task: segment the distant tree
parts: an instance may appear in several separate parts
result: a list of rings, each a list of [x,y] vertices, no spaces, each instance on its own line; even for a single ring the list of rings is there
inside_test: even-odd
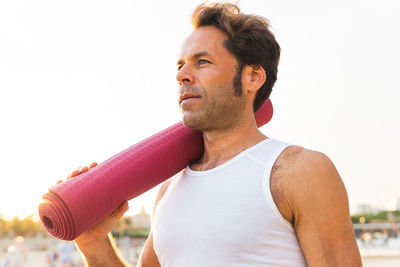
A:
[[[1,237],[5,236],[8,232],[8,224],[6,220],[0,215],[0,237]]]
[[[0,218],[0,236],[3,236],[11,234],[14,235],[19,235],[23,236],[30,235],[35,235],[40,232],[44,232],[44,230],[40,222],[34,220],[34,215],[29,215],[31,216],[26,217],[23,219],[19,219],[18,217],[14,217],[12,220],[8,221],[2,218]]]
[[[389,220],[389,218],[394,219],[395,222],[400,222],[400,210],[395,210],[397,211],[380,211],[376,213],[375,213],[356,214],[351,216],[351,219],[353,223],[360,223],[360,219],[364,217],[365,223],[369,223],[372,221],[390,222],[394,222]]]
[[[147,238],[149,236],[150,232],[150,230],[148,229],[135,229],[131,234],[132,237]]]

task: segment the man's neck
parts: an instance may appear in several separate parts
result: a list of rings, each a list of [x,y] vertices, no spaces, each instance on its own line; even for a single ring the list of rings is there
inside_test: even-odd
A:
[[[267,137],[260,132],[257,127],[256,122],[253,117],[250,119],[246,120],[242,123],[228,130],[216,130],[207,132],[203,132],[204,148],[204,152],[201,158],[196,162],[190,165],[191,170],[203,171],[214,168],[231,159],[243,151],[267,138]]]

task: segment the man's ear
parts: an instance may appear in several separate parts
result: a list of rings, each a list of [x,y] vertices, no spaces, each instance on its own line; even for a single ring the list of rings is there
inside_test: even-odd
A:
[[[245,66],[242,73],[243,77],[242,76],[243,89],[248,91],[249,92],[256,92],[265,82],[267,78],[266,73],[264,69],[261,65],[245,65]]]

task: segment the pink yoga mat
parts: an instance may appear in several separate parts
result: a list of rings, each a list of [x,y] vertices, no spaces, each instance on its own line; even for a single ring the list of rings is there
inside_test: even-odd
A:
[[[39,212],[40,218],[47,231],[57,238],[65,240],[72,240],[104,218],[123,202],[131,199],[145,192],[169,178],[183,169],[189,163],[197,159],[202,155],[203,149],[202,133],[184,126],[181,121],[164,130],[132,146],[114,156],[88,171],[62,183],[50,188],[48,193],[43,195],[43,201],[39,206]],[[259,127],[269,122],[272,117],[272,105],[269,98],[264,105],[256,112],[255,116]]]

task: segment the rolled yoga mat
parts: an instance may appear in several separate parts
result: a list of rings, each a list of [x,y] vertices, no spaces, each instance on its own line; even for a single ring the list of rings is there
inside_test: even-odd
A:
[[[48,193],[43,195],[43,201],[39,206],[39,212],[40,218],[47,231],[57,238],[65,240],[72,240],[107,216],[123,202],[131,199],[147,191],[182,170],[189,163],[201,157],[203,150],[203,140],[201,132],[188,128],[180,122],[132,146],[114,156],[86,172],[50,188]],[[258,128],[271,120],[273,111],[269,98],[264,105],[255,113]]]

